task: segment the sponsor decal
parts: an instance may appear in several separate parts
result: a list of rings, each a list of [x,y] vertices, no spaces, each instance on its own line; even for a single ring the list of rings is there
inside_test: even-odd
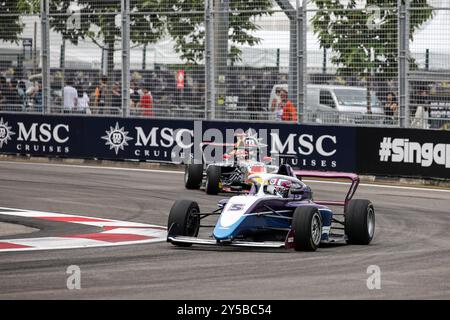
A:
[[[445,121],[445,120],[450,118],[450,102],[442,102],[438,101],[436,102],[432,102],[430,105],[430,115],[429,113],[430,118],[439,118],[439,121]]]
[[[246,204],[242,204],[234,203],[236,204],[232,204],[228,209],[230,211],[240,211],[244,209],[245,205]]]
[[[271,137],[271,152],[274,154],[278,154],[282,155],[282,162],[291,164],[293,166],[298,166],[320,168],[336,168],[338,165],[337,160],[333,159],[337,151],[338,140],[336,135],[330,135],[326,134],[322,135],[315,135],[307,133],[303,134],[291,133],[283,141],[278,133],[270,133]]]
[[[33,154],[69,154],[70,152],[69,144],[70,136],[70,129],[68,124],[62,123],[35,122],[17,121],[7,121],[2,117],[0,120],[0,149],[7,152],[11,152]]]
[[[439,144],[431,143],[422,143],[411,141],[408,139],[400,138],[384,137],[380,143],[379,156],[380,162],[385,162],[419,164],[423,167],[429,167],[435,164],[441,166],[445,166],[445,168],[450,168],[450,144],[438,143]]]
[[[177,149],[186,150],[191,148],[194,144],[190,141],[193,136],[192,130],[186,129],[175,129],[168,127],[151,127],[135,126],[130,130],[125,128],[125,126],[120,126],[117,121],[115,126],[110,128],[105,131],[106,135],[102,136],[101,139],[105,140],[105,145],[109,147],[109,150],[114,150],[115,154],[119,155],[120,151],[124,151],[128,148],[131,148],[132,155],[128,150],[129,157],[143,159],[152,160],[175,161]]]
[[[8,125],[8,122],[4,122],[3,118],[0,118],[0,149],[3,148],[4,143],[6,145],[13,135],[15,135],[15,132],[11,131],[12,127]]]
[[[286,163],[296,166],[319,168],[329,168],[334,169],[339,165],[336,156],[338,149],[338,136],[334,134],[293,133],[280,133],[279,129],[257,129],[250,128],[246,130],[222,127],[216,128],[204,128],[202,121],[195,121],[194,129],[153,126],[144,127],[135,125],[133,128],[119,125],[117,121],[115,126],[107,129],[101,139],[106,140],[105,145],[117,155],[129,148],[126,157],[150,160],[160,160],[178,163],[188,163],[198,158],[205,163],[221,163],[226,155],[239,156],[244,156],[252,161],[263,162],[268,158],[273,158],[272,165]]]
[[[236,161],[248,161],[250,168],[258,163],[275,166],[285,163],[305,169],[320,170],[354,171],[356,164],[356,155],[355,151],[356,137],[354,128],[299,125],[211,121],[197,121],[93,117],[2,114],[0,118],[0,151],[4,153],[58,156],[81,158],[114,159],[133,159],[143,161],[155,161],[177,163],[221,163],[232,164]]]
[[[128,141],[130,141],[134,139],[128,136],[129,132],[125,131],[124,127],[120,127],[118,122],[117,121],[115,127],[111,127],[107,130],[105,131],[106,135],[102,137],[101,138],[106,141],[105,145],[110,147],[109,151],[114,149],[114,150],[117,156],[119,152],[119,150],[124,150],[125,147],[128,146]]]
[[[55,125],[50,123],[40,123],[36,122],[32,123],[17,122],[18,132],[16,143],[16,150],[19,152],[27,152],[61,154],[69,154],[70,150],[69,146],[67,144],[70,138],[69,135],[70,129],[68,124],[63,124],[59,123]]]

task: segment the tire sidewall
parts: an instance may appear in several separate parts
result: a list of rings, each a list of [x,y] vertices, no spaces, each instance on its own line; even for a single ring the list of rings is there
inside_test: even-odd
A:
[[[311,236],[311,245],[315,248],[317,248],[320,244],[321,239],[322,235],[323,226],[322,223],[322,219],[319,211],[317,210],[311,218],[310,224]],[[319,233],[317,242],[314,241],[312,232],[313,222],[316,219],[318,219],[319,223]]]
[[[347,243],[352,244],[367,245],[372,241],[375,233],[375,210],[373,204],[369,200],[359,199],[354,199],[349,202],[345,216],[345,233],[347,237]],[[369,221],[372,225],[372,232],[370,232],[369,227]]]
[[[297,208],[294,212],[292,226],[293,231],[294,229],[294,246],[295,250],[300,251],[315,251],[320,244],[323,229],[322,220],[320,212],[317,207],[309,206],[303,206]],[[318,240],[316,243],[313,238],[312,225],[317,218],[319,225],[319,231]]]
[[[206,182],[205,187],[207,195],[208,194],[215,195],[219,193],[220,191],[220,172],[221,168],[217,166],[212,165],[207,168],[206,173]]]
[[[200,221],[199,217],[192,217],[192,213],[196,212],[200,212],[198,204],[196,202],[187,200],[178,200],[173,206],[170,212],[168,222],[168,229],[173,236],[190,236],[197,237],[199,229]],[[197,225],[195,232],[189,234],[187,229],[189,225],[192,221],[191,219],[197,219],[196,223]]]
[[[189,164],[185,166],[184,180],[185,187],[188,189],[196,189],[200,188],[203,178],[203,165],[191,164]]]

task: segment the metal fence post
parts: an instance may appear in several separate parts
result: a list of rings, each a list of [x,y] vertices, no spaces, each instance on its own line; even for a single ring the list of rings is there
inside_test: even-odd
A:
[[[215,77],[214,84],[215,99],[213,103],[214,111],[214,117],[217,118],[218,116],[223,119],[227,119],[226,100],[227,93],[228,61],[228,45],[229,15],[229,4],[230,0],[215,0],[213,3],[213,17],[212,22],[214,35],[213,40],[214,72]]]
[[[42,0],[41,3],[41,48],[42,86],[42,109],[44,113],[51,113],[50,96],[51,95],[50,88],[50,61],[49,38],[49,22],[48,18],[49,10],[49,0]]]
[[[411,13],[410,9],[411,0],[405,0],[405,55],[406,53],[405,62],[405,69],[404,73],[405,83],[405,112],[406,116],[405,120],[406,127],[409,128],[411,123],[410,114],[410,103],[409,80],[409,61],[410,53],[409,49],[410,29],[410,21],[411,17],[410,13]]]
[[[214,40],[213,19],[211,11],[212,3],[213,0],[206,0],[205,3],[205,70],[205,91],[206,95],[205,100],[205,119],[215,119],[215,72],[214,57],[213,52]]]
[[[409,18],[410,0],[405,0],[404,3],[400,0],[398,2],[399,13],[398,30],[398,55],[399,59],[398,66],[399,100],[399,107],[400,127],[409,127],[410,123],[409,99],[408,86],[408,77],[409,65],[408,61],[409,45]]]
[[[297,88],[298,88],[297,74],[298,72],[297,58],[298,50],[297,52],[298,36],[297,30],[298,28],[297,13],[294,7],[289,0],[274,0],[277,4],[285,13],[289,20],[290,31],[289,50],[289,63],[288,86],[288,98],[298,107],[299,101],[297,100],[298,96]]]
[[[122,113],[123,117],[128,117],[130,113],[130,80],[129,82],[130,74],[130,10],[130,0],[122,0],[121,4],[122,18],[122,72],[121,76],[122,78],[122,84],[121,88],[122,92]]]
[[[307,18],[306,14],[306,0],[302,0],[302,6],[299,5],[301,0],[297,0],[297,55],[297,98],[297,102],[298,123],[304,122],[304,113],[306,100],[305,89],[306,58],[305,50],[306,46],[306,37],[307,27],[306,22]]]

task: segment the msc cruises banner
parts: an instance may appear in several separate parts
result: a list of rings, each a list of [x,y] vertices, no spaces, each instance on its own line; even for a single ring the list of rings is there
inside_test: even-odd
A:
[[[212,149],[217,149],[212,152],[215,161],[221,160],[224,152],[236,145],[236,140],[243,136],[255,142],[264,156],[275,158],[282,163],[287,162],[296,167],[314,170],[355,171],[357,167],[356,136],[356,128],[304,125],[206,121],[146,119],[102,117],[26,115],[2,113],[0,117],[0,153],[21,154],[75,158],[90,158],[120,160],[158,161],[165,162],[186,163],[192,161],[212,161],[204,156]],[[222,148],[219,157],[217,150]]]

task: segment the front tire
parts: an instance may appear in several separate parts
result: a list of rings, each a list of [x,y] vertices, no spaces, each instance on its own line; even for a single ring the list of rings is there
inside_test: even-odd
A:
[[[349,202],[346,210],[345,217],[345,233],[347,236],[347,243],[352,244],[364,245],[368,245],[372,240],[374,235],[375,229],[375,213],[373,205],[369,200],[358,199],[354,199]]]
[[[317,207],[309,206],[303,206],[301,207],[297,207],[293,214],[292,227],[294,231],[294,247],[296,251],[316,251],[320,243],[322,235],[322,222],[321,215]]]
[[[221,190],[220,184],[221,182],[221,167],[212,165],[207,168],[206,175],[206,186],[205,184],[206,193],[210,195],[217,195]]]
[[[189,164],[185,166],[185,177],[184,175],[185,183],[185,187],[188,189],[199,189],[201,185],[203,177],[203,165],[201,164]]]
[[[199,215],[194,214],[200,212],[197,202],[188,200],[177,200],[172,207],[170,211],[168,222],[169,236],[182,236],[197,237],[199,232],[200,224],[200,219]],[[181,243],[174,244],[178,246],[188,247],[193,244]]]

